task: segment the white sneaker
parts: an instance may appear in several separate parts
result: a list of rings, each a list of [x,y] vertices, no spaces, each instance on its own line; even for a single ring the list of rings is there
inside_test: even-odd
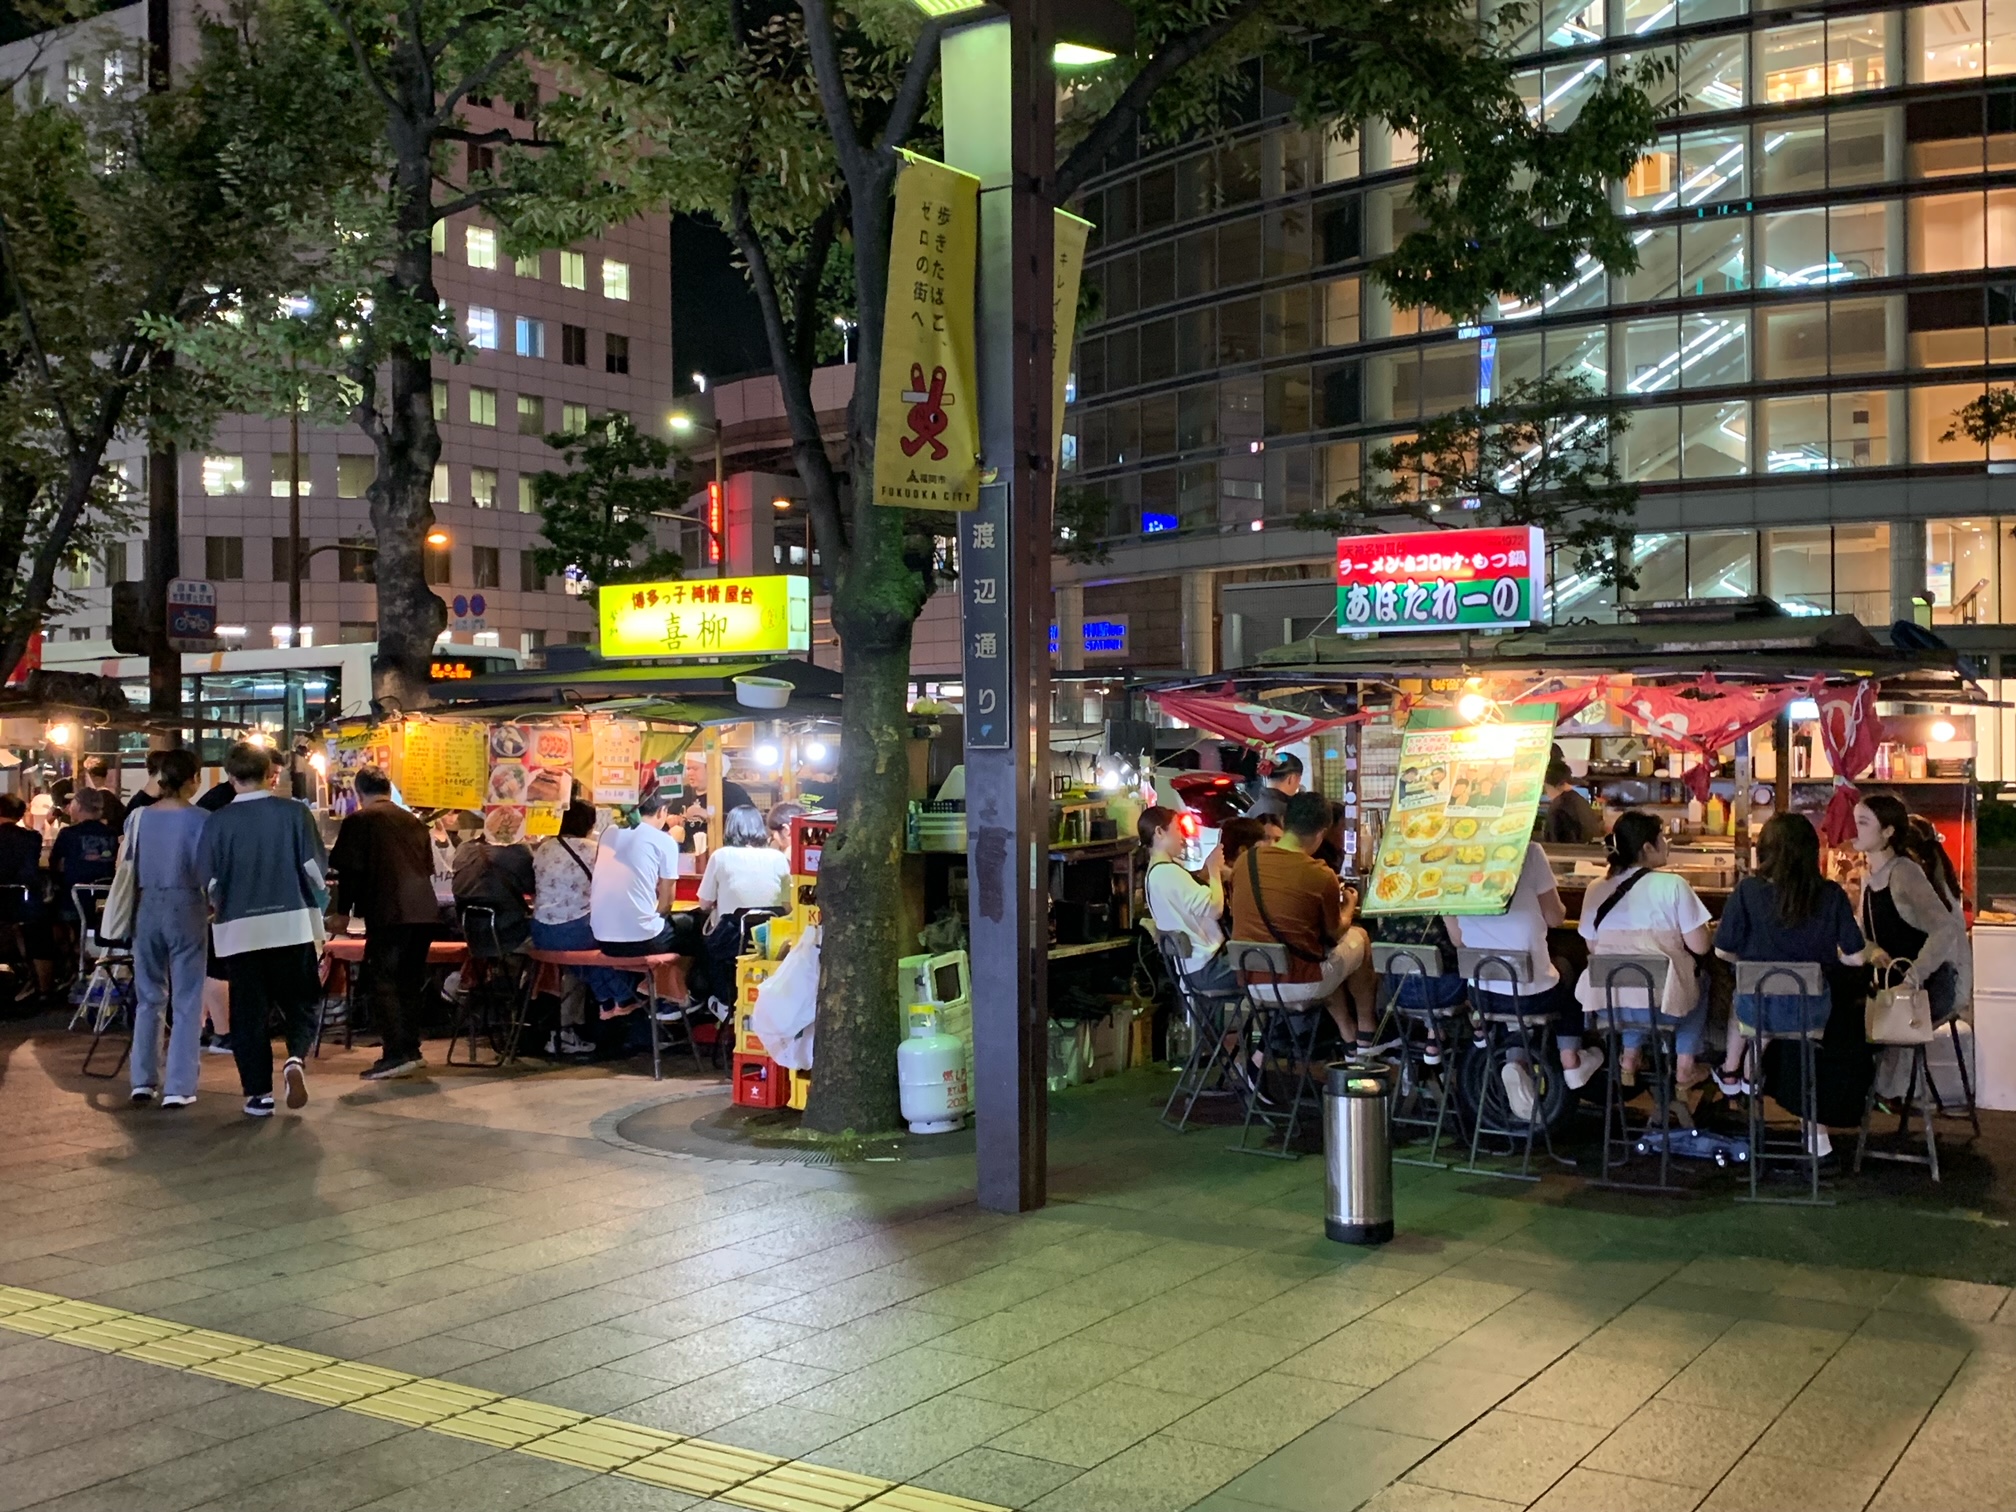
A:
[[[1564,1068],[1563,1079],[1568,1088],[1578,1090],[1589,1082],[1605,1063],[1605,1053],[1601,1048],[1588,1047],[1579,1051],[1577,1065],[1571,1068]]]
[[[285,1093],[285,1105],[291,1110],[297,1110],[307,1104],[308,1096],[304,1063],[300,1058],[290,1057],[283,1067],[282,1080]]]
[[[558,1035],[558,1052],[565,1055],[578,1055],[593,1054],[597,1048],[595,1042],[578,1034],[571,1028],[563,1028]]]
[[[156,1089],[151,1086],[139,1086],[133,1088],[129,1095],[129,1103],[134,1106],[144,1106],[154,1101],[156,1096]]]
[[[1513,1115],[1522,1122],[1532,1122],[1536,1106],[1536,1097],[1530,1072],[1523,1063],[1508,1061],[1501,1070],[1501,1077]]]
[[[160,1107],[165,1108],[179,1108],[193,1105],[196,1101],[196,1096],[192,1094],[166,1094],[160,1100]]]
[[[1823,1158],[1832,1154],[1833,1148],[1830,1136],[1826,1126],[1815,1124],[1807,1126],[1807,1137],[1805,1141],[1809,1152]]]

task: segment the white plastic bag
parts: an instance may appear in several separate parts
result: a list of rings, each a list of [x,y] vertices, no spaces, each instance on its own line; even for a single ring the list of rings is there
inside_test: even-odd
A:
[[[770,1058],[787,1069],[806,1071],[812,1068],[820,953],[820,930],[809,930],[796,941],[775,973],[761,984],[750,1017],[750,1030],[761,1040]]]

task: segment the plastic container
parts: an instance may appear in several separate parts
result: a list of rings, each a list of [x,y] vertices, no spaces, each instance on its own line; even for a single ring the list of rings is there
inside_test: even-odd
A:
[[[790,1109],[802,1111],[807,1105],[811,1088],[811,1077],[809,1072],[791,1068],[788,1072],[788,1086],[787,1105]]]
[[[763,1109],[776,1109],[786,1105],[788,1094],[788,1080],[784,1071],[766,1056],[736,1053],[733,1057],[733,1102],[741,1106]]]
[[[913,1016],[912,1037],[900,1044],[897,1053],[901,1113],[913,1134],[949,1133],[960,1128],[971,1104],[964,1043],[957,1038],[940,1032],[935,1015]]]

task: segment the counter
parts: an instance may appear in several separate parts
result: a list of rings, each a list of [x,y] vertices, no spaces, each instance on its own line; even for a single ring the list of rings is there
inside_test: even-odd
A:
[[[1977,1104],[1982,1108],[2016,1112],[2016,925],[1976,924],[1971,934],[1974,956],[1973,1055]]]

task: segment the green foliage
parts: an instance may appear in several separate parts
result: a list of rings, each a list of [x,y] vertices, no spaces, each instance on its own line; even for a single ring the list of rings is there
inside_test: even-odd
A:
[[[568,471],[542,471],[532,478],[545,544],[534,552],[538,569],[549,577],[576,566],[596,585],[660,579],[676,575],[683,565],[679,553],[655,548],[638,555],[654,538],[652,515],[676,511],[682,501],[678,484],[666,471],[675,458],[672,446],[638,430],[626,415],[593,416],[583,432],[549,434],[545,442],[561,454]]]
[[[1637,585],[1630,566],[1638,488],[1622,478],[1614,459],[1616,443],[1629,426],[1629,415],[1580,378],[1543,377],[1520,382],[1488,404],[1466,406],[1423,423],[1416,435],[1375,449],[1370,460],[1380,481],[1337,497],[1332,507],[1298,516],[1297,527],[1339,535],[1376,531],[1399,515],[1441,528],[1512,525],[1540,526],[1554,543],[1574,549],[1577,571],[1626,589]]]
[[[1985,447],[1993,441],[2016,437],[2016,388],[1991,388],[1954,414],[1955,424],[1942,435],[1942,440],[1949,443],[1963,437]]]
[[[1104,489],[1077,483],[1060,483],[1057,489],[1053,512],[1053,551],[1076,564],[1087,565],[1105,562],[1111,557],[1106,542],[1109,534],[1110,508]]]

